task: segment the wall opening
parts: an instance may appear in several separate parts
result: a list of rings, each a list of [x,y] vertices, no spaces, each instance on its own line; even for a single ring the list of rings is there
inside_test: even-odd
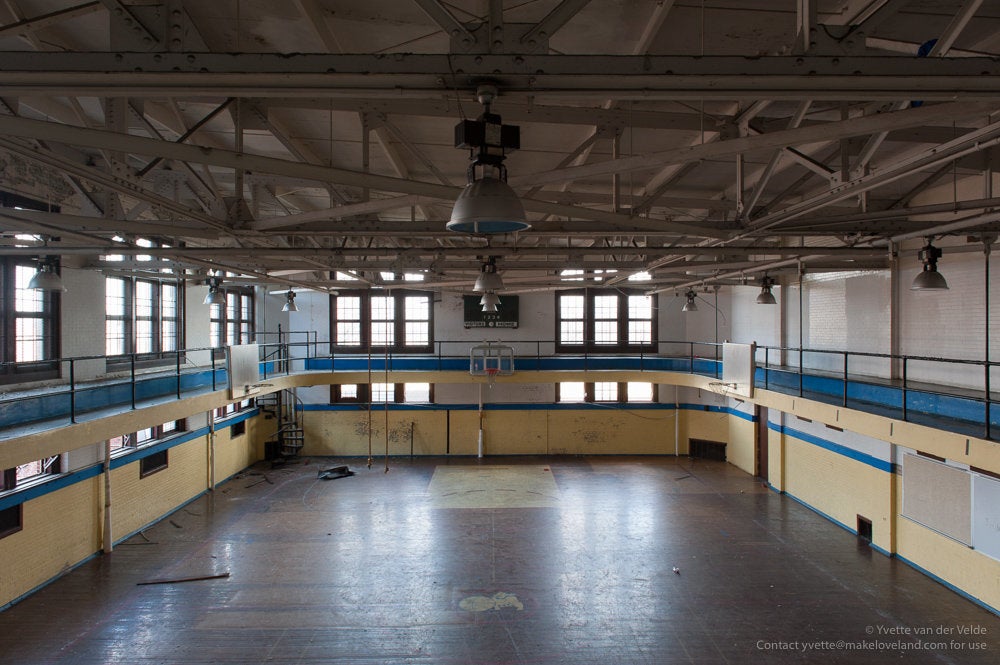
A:
[[[726,461],[726,443],[721,442],[697,439],[691,439],[689,443],[689,456],[691,457],[721,461]]]
[[[859,540],[860,540],[866,543],[871,543],[872,539],[872,524],[871,520],[857,514],[857,532]]]

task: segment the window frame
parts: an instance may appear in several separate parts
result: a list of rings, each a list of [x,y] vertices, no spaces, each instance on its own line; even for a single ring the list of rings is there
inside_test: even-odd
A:
[[[219,290],[225,298],[225,305],[209,305],[209,346],[217,350],[223,350],[231,344],[249,344],[254,340],[256,328],[256,299],[253,287],[220,286]],[[218,325],[217,333],[212,331],[213,323]],[[235,307],[231,307],[231,298],[235,298]]]
[[[588,403],[607,404],[652,404],[659,403],[659,384],[651,382],[639,382],[635,381],[629,382],[617,382],[617,389],[616,400],[597,400],[595,383],[605,383],[590,381],[588,382],[565,382],[569,383],[584,383],[584,398],[583,402],[575,401],[563,401],[561,393],[561,382],[555,383],[555,403],[572,404]],[[628,383],[651,383],[652,393],[651,400],[631,401],[628,396]]]
[[[640,290],[630,289],[585,288],[560,291],[555,294],[555,353],[596,353],[623,354],[645,352],[655,352],[657,348],[658,332],[657,314],[658,310],[658,298],[656,294],[648,294]],[[649,318],[630,318],[629,298],[635,296],[642,296],[651,298],[651,314]],[[617,297],[617,316],[613,319],[605,317],[596,318],[595,298]],[[583,296],[583,317],[563,317],[562,297]],[[637,343],[629,342],[630,322],[647,322],[650,326],[650,341],[646,343]],[[581,343],[563,342],[563,322],[576,324],[583,323],[583,339]],[[596,338],[597,324],[615,320],[615,343],[600,343]]]
[[[61,346],[61,294],[57,291],[38,291],[41,304],[41,311],[17,311],[17,268],[29,268],[33,271],[38,270],[38,264],[30,259],[10,256],[0,258],[0,384],[56,378],[60,375],[58,359]],[[42,359],[17,361],[18,321],[24,319],[41,320],[43,328],[41,352]],[[51,260],[59,257],[46,257]]]
[[[347,384],[357,386],[357,397],[342,397],[341,384],[331,384],[330,389],[330,403],[335,404],[368,404],[371,394],[370,385],[365,383]],[[428,402],[406,401],[405,396],[407,382],[393,383],[392,398],[387,403],[394,404],[435,404],[435,384],[426,382],[409,382],[413,383],[428,383]],[[374,400],[371,404],[383,404],[385,400]],[[375,376],[372,383],[382,383],[374,380]]]
[[[122,445],[116,448],[112,448],[111,455],[115,457],[131,453],[161,442],[187,431],[187,420],[183,419],[173,420],[152,427],[119,435],[123,440]],[[139,441],[139,432],[151,432],[149,437]]]
[[[183,302],[184,296],[183,284],[180,280],[141,276],[107,275],[105,279],[105,348],[108,366],[117,368],[130,362],[133,355],[145,366],[161,365],[174,359],[176,352],[184,348]],[[123,333],[123,354],[108,354],[108,325],[109,321],[121,321]],[[123,310],[121,314],[108,314],[109,285],[113,280],[123,284]],[[150,287],[151,300],[148,307],[150,315],[141,315],[137,298],[141,284]],[[149,321],[148,341],[151,351],[138,351],[140,344],[139,336],[140,321]],[[168,288],[174,291],[174,312],[172,317],[164,316],[164,293]],[[164,321],[173,322],[174,333],[172,350],[164,348]]]
[[[165,449],[142,457],[139,462],[140,479],[144,478],[169,468],[169,449]]]
[[[371,351],[411,354],[428,354],[434,351],[434,301],[432,292],[404,289],[395,291],[387,290],[360,290],[342,291],[336,295],[330,295],[330,341],[331,353],[365,353]],[[340,298],[359,298],[359,318],[342,318],[344,324],[359,325],[358,344],[345,344],[337,342],[340,336],[338,303]],[[373,319],[372,302],[374,298],[392,298],[393,319]],[[420,297],[427,299],[427,318],[407,318],[407,298]],[[427,323],[427,343],[408,344],[407,323]],[[392,320],[392,329],[387,336],[392,341],[388,344],[373,344],[373,330],[380,322]]]

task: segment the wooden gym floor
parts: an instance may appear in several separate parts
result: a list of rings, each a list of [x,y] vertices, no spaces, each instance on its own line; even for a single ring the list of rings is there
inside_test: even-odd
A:
[[[560,457],[556,458],[432,458],[392,461],[386,474],[379,458],[370,471],[363,460],[313,460],[276,469],[261,464],[118,546],[112,555],[97,557],[0,614],[0,663],[157,663],[427,663],[717,664],[734,663],[998,663],[1000,619],[902,563],[874,552],[849,533],[725,463],[684,458]],[[357,475],[333,480],[317,480],[319,469],[348,462]],[[220,575],[229,577],[139,586],[142,581]]]

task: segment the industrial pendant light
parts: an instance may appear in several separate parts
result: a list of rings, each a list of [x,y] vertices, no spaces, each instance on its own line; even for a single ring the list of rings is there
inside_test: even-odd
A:
[[[938,248],[932,245],[929,238],[926,245],[919,252],[918,257],[923,263],[922,271],[917,274],[911,286],[911,290],[921,291],[924,290],[947,290],[949,288],[945,279],[937,270],[937,261],[942,255],[942,251]]]
[[[206,305],[226,305],[226,300],[225,295],[220,288],[222,281],[220,278],[214,276],[209,278],[204,282],[209,286],[209,290],[203,302]]]
[[[57,271],[58,267],[55,259],[49,258],[43,258],[40,263],[39,268],[35,275],[30,280],[27,289],[46,291],[55,291],[62,292],[66,290]]]
[[[295,302],[296,293],[290,289],[286,294],[286,301],[283,306],[282,309],[283,312],[297,312],[298,308]]]
[[[682,312],[693,312],[698,311],[696,300],[696,293],[692,290],[686,291],[685,297],[688,299],[682,308]]]
[[[482,306],[482,311],[488,313],[495,313],[498,311],[498,307],[500,303],[500,297],[494,292],[488,291],[481,298],[480,303]]]
[[[496,261],[496,257],[490,256],[486,262],[481,267],[481,272],[474,285],[474,292],[479,293],[483,293],[491,291],[495,291],[503,289],[503,285],[501,277],[497,271]]]
[[[499,92],[494,85],[484,84],[477,87],[477,98],[484,107],[484,113],[476,120],[464,120],[455,126],[455,148],[469,148],[471,163],[467,172],[468,183],[456,200],[447,229],[452,231],[479,235],[509,233],[530,228],[523,206],[513,189],[507,184],[507,172],[504,162],[507,152],[520,148],[519,126],[502,124],[500,115],[490,113],[490,105]],[[477,166],[483,174],[477,178]]]
[[[778,303],[777,302],[771,290],[774,285],[774,280],[765,275],[761,280],[761,291],[756,300],[757,304],[773,305]]]

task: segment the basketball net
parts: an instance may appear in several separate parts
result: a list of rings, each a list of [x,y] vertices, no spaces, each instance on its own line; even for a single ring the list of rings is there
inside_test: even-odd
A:
[[[495,383],[495,377],[499,374],[500,370],[498,367],[486,367],[485,370],[489,387],[492,388]]]

